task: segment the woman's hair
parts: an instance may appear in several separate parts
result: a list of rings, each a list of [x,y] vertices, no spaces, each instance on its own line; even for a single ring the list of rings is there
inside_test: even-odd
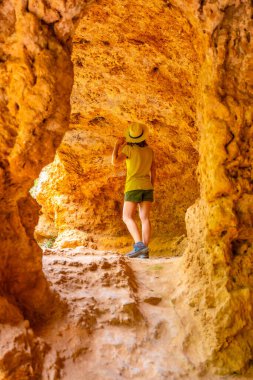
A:
[[[135,146],[136,145],[140,147],[144,147],[148,145],[145,140],[143,141],[142,141],[138,143],[127,142],[127,145],[131,146]]]

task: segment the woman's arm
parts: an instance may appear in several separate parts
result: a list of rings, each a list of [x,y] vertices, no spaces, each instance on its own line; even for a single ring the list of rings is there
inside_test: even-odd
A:
[[[151,167],[151,183],[154,188],[156,177],[156,166],[154,156],[153,159]]]
[[[125,138],[123,137],[120,138],[116,141],[112,155],[112,165],[114,166],[118,166],[125,158],[126,160],[126,155],[125,155],[122,153],[119,154],[119,149],[122,148],[125,143]]]

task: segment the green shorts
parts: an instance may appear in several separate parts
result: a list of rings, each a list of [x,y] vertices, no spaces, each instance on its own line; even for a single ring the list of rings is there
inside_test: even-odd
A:
[[[124,200],[127,201],[140,203],[144,201],[148,201],[153,202],[154,199],[153,194],[153,190],[132,190],[134,191],[129,191],[125,193]]]

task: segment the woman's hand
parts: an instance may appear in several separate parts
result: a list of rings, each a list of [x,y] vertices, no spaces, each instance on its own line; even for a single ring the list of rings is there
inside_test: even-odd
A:
[[[119,137],[116,142],[116,145],[119,147],[125,144],[126,142],[126,141],[125,137]]]
[[[121,148],[126,142],[126,141],[125,137],[121,137],[119,138],[118,138],[115,144],[112,156],[112,163],[115,167],[116,166],[121,162],[126,159],[126,157],[123,153],[119,154],[119,151]]]

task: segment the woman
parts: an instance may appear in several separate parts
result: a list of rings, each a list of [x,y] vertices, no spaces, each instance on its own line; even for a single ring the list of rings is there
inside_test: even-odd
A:
[[[119,138],[115,144],[112,156],[112,163],[115,167],[124,160],[126,160],[127,172],[124,201],[123,214],[123,220],[135,242],[133,250],[126,255],[131,258],[149,258],[149,250],[148,246],[150,239],[151,231],[151,227],[149,218],[151,207],[153,200],[153,193],[156,174],[154,155],[153,151],[146,142],[148,131],[145,125],[138,123],[132,123],[127,130],[126,137]],[[141,235],[135,220],[135,215],[138,204],[139,206],[139,213],[142,229]]]

